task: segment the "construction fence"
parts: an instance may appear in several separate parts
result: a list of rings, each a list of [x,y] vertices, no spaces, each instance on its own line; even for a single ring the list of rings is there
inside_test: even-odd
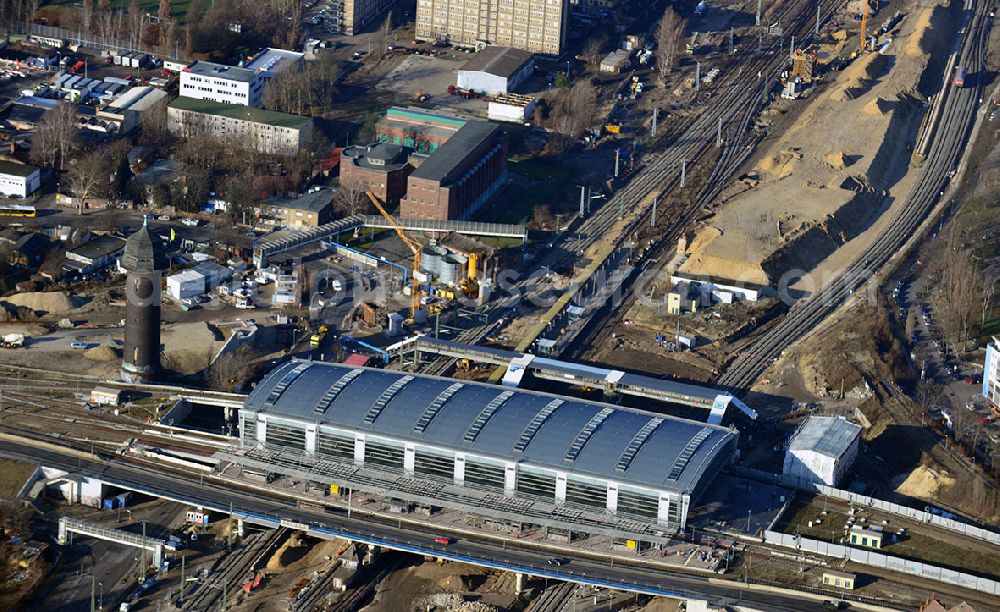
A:
[[[912,575],[936,581],[955,585],[993,595],[1000,595],[1000,582],[936,566],[879,553],[875,551],[801,537],[795,534],[786,534],[768,530],[764,534],[764,542],[771,545],[793,548],[802,551],[850,561],[856,563]]]
[[[735,465],[732,470],[736,475],[772,484],[790,487],[802,491],[821,494],[861,506],[875,509],[921,522],[933,525],[993,544],[1000,545],[1000,533],[995,532],[927,511],[905,506],[825,485],[815,483],[782,474],[777,474]]]

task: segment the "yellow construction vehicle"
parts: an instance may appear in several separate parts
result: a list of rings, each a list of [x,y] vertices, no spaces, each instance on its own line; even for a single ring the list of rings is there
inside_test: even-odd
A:
[[[365,192],[372,203],[389,223],[393,229],[404,243],[411,251],[414,257],[411,292],[411,321],[415,319],[417,311],[419,307],[420,293],[420,284],[417,278],[417,274],[420,268],[422,250],[423,246],[419,243],[409,238],[405,233],[402,227],[397,222],[385,209],[380,201],[371,191]]]
[[[463,293],[468,297],[473,298],[478,297],[479,292],[478,277],[478,263],[479,253],[471,252],[468,255],[467,273],[466,278],[462,281],[461,286]]]
[[[310,346],[315,348],[320,346],[325,338],[328,332],[328,328],[326,325],[322,325],[318,328],[317,332],[310,337]]]

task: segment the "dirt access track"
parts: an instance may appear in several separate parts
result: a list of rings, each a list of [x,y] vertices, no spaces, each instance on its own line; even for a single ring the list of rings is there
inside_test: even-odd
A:
[[[904,18],[889,35],[893,40],[884,53],[869,53],[854,60],[844,71],[827,74],[828,81],[811,90],[810,100],[777,101],[773,113],[789,105],[809,104],[790,128],[770,142],[747,175],[727,190],[720,211],[697,231],[681,271],[759,284],[774,284],[790,269],[819,273],[816,286],[853,258],[867,233],[873,233],[880,220],[891,218],[886,212],[905,201],[914,186],[917,170],[909,166],[910,154],[927,108],[923,100],[939,81],[930,77],[931,56],[947,55],[955,29],[945,0],[923,0],[904,10]],[[843,44],[821,49],[831,57],[843,51]],[[884,10],[875,20],[876,24],[889,14]]]

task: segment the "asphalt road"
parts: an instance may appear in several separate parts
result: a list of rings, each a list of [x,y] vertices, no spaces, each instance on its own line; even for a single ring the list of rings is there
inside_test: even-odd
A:
[[[737,603],[766,610],[808,611],[818,609],[818,600],[779,593],[747,591],[740,588],[709,583],[705,577],[647,567],[627,566],[596,560],[574,558],[570,563],[557,567],[548,565],[547,561],[556,553],[518,548],[514,544],[459,540],[447,546],[436,545],[433,540],[441,534],[410,526],[381,524],[369,520],[297,509],[291,503],[252,493],[224,488],[217,483],[203,484],[196,480],[99,459],[84,459],[73,454],[6,440],[1,440],[0,455],[34,461],[71,472],[115,481],[188,498],[192,502],[223,509],[231,503],[236,510],[322,526],[407,547],[417,547],[425,554],[445,553],[468,557],[473,562],[497,563],[520,568],[529,573],[555,578],[605,582],[625,589],[637,585],[668,591],[678,597],[705,599],[718,606]]]

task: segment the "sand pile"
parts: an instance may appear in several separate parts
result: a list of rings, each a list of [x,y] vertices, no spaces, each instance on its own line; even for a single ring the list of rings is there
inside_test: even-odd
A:
[[[875,97],[863,107],[862,112],[870,116],[882,116],[892,111],[895,106],[895,102],[879,97]]]
[[[119,353],[113,348],[109,346],[98,346],[85,350],[83,354],[89,360],[97,362],[107,362],[117,360],[121,358]]]
[[[955,479],[949,475],[923,466],[917,466],[897,488],[896,492],[907,496],[919,498],[935,498],[942,489],[946,489],[955,484]]]
[[[65,314],[77,307],[69,296],[63,292],[29,292],[25,293],[18,293],[3,300],[15,306],[26,307],[38,313],[44,312],[53,315]]]
[[[309,548],[307,544],[303,542],[298,533],[293,533],[275,552],[266,564],[266,570],[270,572],[276,572],[284,569],[299,560],[307,553]]]
[[[780,152],[762,160],[758,167],[761,172],[765,173],[774,179],[779,180],[792,174],[795,170],[798,162],[803,156],[800,150],[796,148],[791,148]]]
[[[924,56],[932,52],[937,32],[945,31],[948,19],[944,7],[939,5],[925,8],[915,18],[913,31],[909,36],[904,49],[905,54],[912,56]]]
[[[223,342],[219,341],[211,326],[203,321],[194,323],[180,323],[166,327],[161,334],[167,365],[170,369],[183,374],[192,374],[200,371],[209,366],[210,361],[222,346]]]
[[[848,161],[845,155],[842,151],[838,151],[825,155],[823,159],[827,165],[836,170],[842,170],[847,167]]]

